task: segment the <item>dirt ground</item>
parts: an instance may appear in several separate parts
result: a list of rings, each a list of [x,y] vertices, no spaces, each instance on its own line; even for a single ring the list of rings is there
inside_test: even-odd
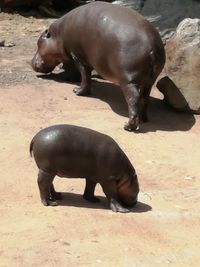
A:
[[[41,32],[52,20],[0,13],[0,41],[5,40],[16,44],[12,47],[0,47],[0,151],[0,193],[0,267],[29,267],[33,266],[54,267],[60,266],[111,267],[196,266],[200,266],[200,246],[199,242],[200,232],[200,179],[200,166],[199,162],[200,154],[200,116],[181,114],[167,108],[162,101],[162,97],[154,87],[150,101],[149,114],[150,122],[142,125],[139,133],[130,133],[123,130],[123,125],[128,119],[126,103],[119,88],[105,82],[101,83],[93,81],[92,97],[77,97],[72,90],[75,85],[64,82],[62,74],[57,74],[47,77],[34,73],[30,66],[30,60],[35,52],[37,39]],[[29,144],[33,136],[38,130],[47,126],[61,123],[73,124],[88,127],[112,136],[126,153],[136,169],[140,184],[139,204],[128,214],[113,213],[108,207],[107,201],[100,187],[96,188],[96,195],[101,197],[101,203],[91,204],[82,199],[82,195],[84,188],[84,181],[80,179],[55,179],[55,186],[57,190],[63,192],[63,199],[58,207],[44,207],[40,202],[36,179],[37,169],[35,164],[29,153]]]

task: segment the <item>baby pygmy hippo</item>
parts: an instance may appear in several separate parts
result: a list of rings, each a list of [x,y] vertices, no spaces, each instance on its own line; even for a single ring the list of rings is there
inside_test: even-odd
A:
[[[86,178],[86,184],[83,196],[87,201],[96,202],[99,200],[94,196],[95,184],[100,183],[109,203],[111,210],[115,212],[128,212],[127,206],[134,206],[137,202],[137,196],[139,192],[139,186],[137,176],[134,168],[125,154],[114,140],[110,137],[106,135],[90,129],[71,125],[56,125],[44,129],[38,132],[33,138],[30,145],[30,153],[34,155],[35,161],[39,169],[38,178],[38,184],[40,192],[41,202],[46,206],[50,205],[52,206],[57,205],[56,200],[60,198],[61,194],[56,192],[53,185],[54,176],[73,178]]]

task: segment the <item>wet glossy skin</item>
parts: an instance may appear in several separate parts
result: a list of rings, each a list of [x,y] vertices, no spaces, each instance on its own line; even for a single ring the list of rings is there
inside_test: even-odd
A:
[[[56,205],[56,199],[61,196],[55,192],[53,185],[53,180],[56,175],[61,177],[76,178],[86,178],[86,187],[83,195],[85,199],[94,202],[98,201],[94,194],[96,184],[100,183],[113,211],[126,212],[130,211],[121,205],[134,206],[137,202],[137,196],[139,191],[139,187],[136,173],[132,165],[125,154],[113,139],[108,136],[86,128],[69,125],[57,125],[41,130],[33,139],[30,146],[30,152],[34,154],[35,161],[39,169],[38,180],[38,184],[40,192],[41,200],[44,205]]]
[[[90,79],[92,70],[95,69],[100,76],[120,86],[124,94],[128,106],[129,116],[129,120],[124,128],[129,131],[136,130],[139,126],[139,121],[147,121],[147,106],[150,92],[152,86],[163,67],[165,62],[165,53],[162,41],[156,29],[143,17],[135,11],[124,7],[102,2],[94,2],[74,9],[70,12],[50,25],[49,29],[40,37],[38,44],[38,50],[32,61],[33,69],[37,71],[47,73],[52,71],[55,66],[61,62],[66,63],[71,60],[74,61],[81,74],[81,86],[73,90],[78,95],[89,95],[91,87]]]

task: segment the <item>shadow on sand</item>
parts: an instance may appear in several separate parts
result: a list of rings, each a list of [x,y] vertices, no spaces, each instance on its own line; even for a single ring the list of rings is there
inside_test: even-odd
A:
[[[190,130],[195,123],[195,118],[193,114],[189,114],[181,113],[169,108],[164,102],[163,100],[154,97],[150,97],[148,112],[149,122],[140,124],[140,130],[136,133],[155,132],[159,130],[164,131],[186,131]],[[108,104],[114,112],[121,116],[128,118],[128,110],[126,102],[120,87],[108,82],[103,81],[99,81],[93,80],[92,85],[91,95],[86,97],[88,97],[100,99]],[[57,74],[53,73],[49,75],[38,75],[38,77],[45,79],[54,80],[60,82],[66,82],[66,76],[65,72],[57,73]],[[72,84],[77,84],[76,82]],[[81,96],[80,99],[81,102]]]
[[[59,200],[58,203],[59,206],[70,206],[83,208],[98,209],[104,209],[108,210],[110,209],[109,207],[107,198],[102,196],[96,196],[99,198],[100,202],[94,203],[89,202],[85,200],[81,194],[71,193],[62,193],[62,200]],[[138,202],[135,207],[131,208],[130,211],[134,213],[140,213],[147,212],[153,209],[152,208],[152,207],[144,203],[140,202]]]

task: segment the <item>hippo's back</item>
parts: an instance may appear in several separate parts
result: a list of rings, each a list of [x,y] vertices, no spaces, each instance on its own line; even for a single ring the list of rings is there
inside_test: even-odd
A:
[[[117,35],[122,29],[124,30],[123,34],[130,33],[134,34],[139,31],[145,32],[147,36],[149,32],[154,32],[158,37],[157,31],[151,24],[146,18],[137,12],[135,10],[118,5],[113,4],[104,2],[99,2],[98,1],[76,8],[71,11],[64,16],[64,24],[66,19],[70,26],[69,28],[73,28],[73,25],[82,27],[77,29],[77,31],[86,33],[89,28],[92,33],[96,32],[102,34],[102,29],[105,35],[109,33],[110,34]]]
[[[114,172],[116,161],[120,160],[120,156],[123,159],[125,155],[115,141],[110,137],[87,128],[70,125],[55,125],[42,130],[34,136],[30,146],[30,153],[32,151],[38,168],[61,176],[76,177],[80,177],[91,176],[96,177],[104,168]]]
[[[66,45],[70,52],[77,56],[81,61],[92,66],[97,72],[105,78],[113,82],[118,84],[116,77],[120,75],[120,70],[132,73],[134,69],[143,74],[144,65],[149,65],[149,56],[152,51],[156,58],[159,66],[158,69],[162,69],[165,60],[163,43],[158,32],[142,15],[131,9],[122,6],[101,2],[94,2],[75,9],[65,15],[63,19],[63,25],[61,26]]]

